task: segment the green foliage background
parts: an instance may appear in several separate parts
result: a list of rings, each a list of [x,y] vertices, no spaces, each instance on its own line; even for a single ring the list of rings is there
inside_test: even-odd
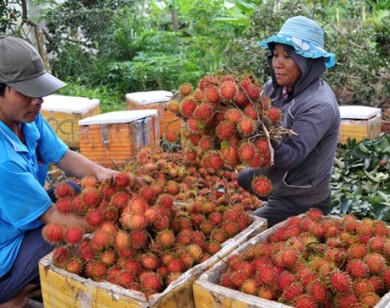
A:
[[[326,73],[325,77],[334,89],[340,104],[354,104],[374,106],[384,108],[390,106],[390,74],[388,69],[390,61],[390,0],[380,0],[373,2],[361,1],[298,1],[294,0],[278,1],[244,0],[170,0],[152,1],[130,0],[66,0],[61,3],[51,0],[34,0],[31,4],[41,5],[41,9],[27,18],[35,23],[46,23],[45,32],[53,73],[69,83],[62,93],[84,96],[99,96],[103,111],[124,109],[125,93],[157,89],[174,90],[183,82],[190,82],[195,85],[203,75],[220,71],[241,73],[247,71],[255,74],[263,82],[269,77],[266,61],[267,50],[257,47],[257,41],[277,32],[286,19],[297,14],[315,18],[323,27],[326,35],[326,48],[337,55],[337,66]],[[7,0],[0,4],[1,32],[24,36],[23,30],[27,23],[20,20],[21,11],[14,8],[24,0]]]

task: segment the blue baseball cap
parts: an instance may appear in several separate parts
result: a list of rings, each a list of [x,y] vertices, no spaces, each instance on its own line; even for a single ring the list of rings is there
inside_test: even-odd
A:
[[[328,69],[335,65],[335,54],[327,52],[324,48],[324,33],[321,27],[313,20],[307,17],[301,16],[296,16],[286,20],[286,21],[279,32],[265,40],[258,42],[259,45],[266,48],[270,48],[270,44],[274,44],[276,43],[289,45],[293,47],[296,53],[306,58],[325,58],[325,64]]]

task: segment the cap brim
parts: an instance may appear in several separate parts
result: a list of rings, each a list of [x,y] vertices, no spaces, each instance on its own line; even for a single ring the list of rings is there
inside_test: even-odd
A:
[[[268,48],[270,43],[276,43],[288,45],[293,47],[296,53],[306,58],[318,58],[325,57],[325,64],[327,68],[333,67],[335,64],[335,54],[330,53],[319,47],[309,42],[299,39],[282,35],[276,34],[278,35],[273,35],[267,39],[259,42],[257,44],[263,47]]]
[[[27,80],[16,82],[8,83],[6,84],[22,94],[26,96],[33,97],[44,97],[49,95],[57,91],[65,86],[66,84],[49,73],[45,73],[37,77]]]

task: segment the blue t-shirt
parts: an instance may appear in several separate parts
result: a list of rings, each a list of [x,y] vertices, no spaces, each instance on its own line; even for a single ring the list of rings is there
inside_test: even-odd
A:
[[[26,230],[31,230],[41,226],[42,222],[38,219],[50,207],[52,203],[44,187],[45,180],[50,163],[57,163],[64,155],[68,149],[67,145],[57,137],[54,131],[40,114],[34,122],[23,124],[23,131],[25,138],[25,145],[20,141],[7,125],[0,121],[0,277],[9,271],[15,260]]]

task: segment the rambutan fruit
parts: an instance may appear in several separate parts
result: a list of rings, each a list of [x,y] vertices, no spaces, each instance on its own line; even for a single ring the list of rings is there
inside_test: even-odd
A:
[[[274,295],[275,291],[272,287],[273,286],[264,285],[262,285],[258,287],[257,292],[257,296],[261,298],[267,299],[268,300],[272,300],[274,299]]]
[[[290,267],[294,265],[298,260],[300,256],[299,252],[295,249],[291,247],[286,247],[281,251],[281,255],[282,261],[285,267]]]
[[[73,226],[68,226],[64,234],[64,238],[67,243],[70,244],[74,245],[80,242],[82,238],[84,233],[81,227],[77,225],[71,225]]]
[[[225,101],[229,101],[234,99],[238,93],[238,87],[235,81],[228,80],[221,82],[220,91],[221,96]]]
[[[223,215],[221,213],[217,212],[211,212],[209,216],[209,220],[215,223],[216,225],[220,225],[223,221]]]
[[[115,283],[125,288],[129,288],[130,285],[135,281],[135,277],[132,273],[125,269],[121,269],[116,275]]]
[[[241,107],[246,106],[249,102],[249,101],[248,97],[246,93],[240,89],[238,92],[235,100],[237,105]]]
[[[389,229],[385,221],[379,220],[375,220],[373,223],[372,229],[372,233],[374,236],[383,237],[387,237],[389,234]]]
[[[383,280],[384,283],[386,288],[390,288],[390,268],[386,268],[380,275]]]
[[[148,234],[146,230],[136,230],[129,233],[130,240],[130,244],[132,248],[138,249],[146,247],[148,243]]]
[[[369,276],[370,270],[367,264],[363,261],[359,259],[352,259],[350,260],[349,260],[346,266],[346,271],[350,274],[352,278],[355,278],[359,279],[360,278],[365,278]]]
[[[195,244],[188,244],[190,245],[186,246],[186,250],[190,253],[195,262],[197,263],[199,262],[201,257],[203,253],[203,251],[201,247],[199,245]]]
[[[163,134],[164,140],[166,140],[168,142],[176,144],[179,140],[179,136],[177,132],[169,129]]]
[[[178,183],[176,181],[172,180],[168,180],[166,186],[166,192],[172,195],[177,195],[180,191],[180,187]]]
[[[236,125],[236,127],[241,136],[246,137],[244,138],[249,137],[255,134],[257,127],[256,121],[248,117],[243,117]]]
[[[69,198],[74,196],[75,195],[75,191],[73,187],[69,183],[65,182],[60,182],[54,186],[54,193],[57,199],[64,198]]]
[[[223,140],[228,140],[232,138],[235,133],[235,129],[234,124],[226,120],[223,120],[216,126],[215,133],[218,139]]]
[[[239,145],[238,152],[239,156],[242,162],[245,163],[246,163],[254,159],[257,153],[257,150],[254,144],[249,142],[243,142]]]
[[[158,219],[153,223],[153,227],[155,230],[156,231],[160,231],[169,227],[170,223],[170,222],[169,218],[165,215],[160,215]]]
[[[316,303],[324,303],[328,300],[331,295],[327,288],[326,284],[322,281],[318,279],[313,281],[308,285],[307,289],[307,293],[314,299]]]
[[[323,219],[323,214],[320,209],[316,208],[311,208],[311,209],[307,211],[304,215],[311,219],[311,220],[315,221],[319,221]]]
[[[256,100],[260,98],[260,88],[257,86],[253,84],[251,84],[247,86],[246,90],[247,94],[252,100]]]
[[[369,292],[362,294],[359,298],[360,302],[362,305],[366,305],[366,307],[375,307],[378,302],[379,302],[381,298],[380,299],[379,295],[374,292]]]
[[[197,106],[193,112],[192,116],[195,120],[207,122],[211,121],[213,117],[214,110],[213,106],[209,103],[205,102],[203,102]]]
[[[175,114],[179,111],[179,107],[180,105],[178,101],[176,100],[171,100],[167,103],[167,107],[168,111],[169,111]]]
[[[282,298],[286,301],[291,302],[296,298],[304,293],[304,288],[301,282],[297,281],[295,282],[294,282],[285,288],[282,292]]]
[[[179,259],[177,258],[173,258],[167,265],[167,267],[170,272],[183,272],[185,267],[183,262]]]
[[[276,281],[277,281],[278,275],[279,273],[277,269],[274,265],[270,264],[266,265],[263,265],[256,270],[255,278],[257,282],[259,285],[264,284],[270,285]]]
[[[382,237],[376,236],[372,236],[368,241],[367,245],[369,249],[369,250],[380,253],[382,252],[385,243],[385,239]]]
[[[139,195],[143,198],[145,199],[148,204],[152,204],[155,200],[157,196],[157,194],[153,187],[149,186],[144,186],[139,189]]]
[[[352,287],[352,282],[351,277],[347,274],[341,271],[336,271],[332,273],[331,272],[329,282],[330,280],[330,286],[335,292],[339,292],[341,293],[350,291]]]
[[[77,257],[72,257],[66,262],[65,269],[67,271],[73,273],[77,275],[80,275],[83,270],[84,266],[84,263],[81,258]]]
[[[364,258],[367,255],[368,251],[366,245],[357,243],[349,246],[347,250],[351,258],[360,259]]]
[[[167,209],[171,209],[173,207],[175,199],[174,198],[171,194],[166,193],[162,193],[164,194],[161,194],[157,197],[156,204],[157,205]]]
[[[161,277],[156,273],[151,271],[147,271],[149,272],[145,272],[141,275],[140,276],[140,283],[142,288],[151,289],[155,291],[156,292],[160,291],[162,289],[163,285]]]
[[[138,195],[133,197],[128,201],[128,205],[122,212],[122,213],[128,211],[132,213],[144,213],[145,211],[149,206],[146,200],[142,197]]]
[[[219,88],[215,86],[209,86],[203,90],[205,100],[211,104],[216,104],[220,102],[221,98],[221,96]]]
[[[124,270],[128,272],[135,277],[137,277],[139,274],[141,270],[141,266],[139,262],[133,259],[129,259],[125,258],[120,260],[117,263],[117,268]],[[123,261],[123,262],[120,261],[124,260]]]
[[[91,187],[95,187],[97,186],[99,182],[95,175],[88,175],[83,177],[80,182],[80,186],[83,188]]]
[[[199,81],[198,85],[199,89],[203,91],[207,88],[211,86],[217,86],[221,83],[220,82],[215,76],[209,75],[204,75]]]
[[[237,271],[233,271],[231,274],[231,279],[232,283],[237,290],[241,289],[241,288],[245,281],[249,279],[249,276],[245,273],[239,270]]]
[[[221,244],[215,241],[211,240],[206,244],[206,250],[210,255],[214,255],[215,254],[219,251],[221,250]]]
[[[370,270],[370,273],[375,274],[380,274],[387,266],[386,258],[381,254],[377,253],[368,253],[364,258],[365,263],[367,264]]]
[[[113,235],[108,233],[105,231],[101,229],[99,229],[95,231],[91,240],[91,246],[93,250],[101,250],[106,247],[110,245],[113,239]]]
[[[191,94],[192,94],[193,90],[193,87],[191,83],[185,82],[187,83],[184,83],[180,85],[178,90],[181,96],[187,96]]]
[[[104,215],[102,211],[100,209],[94,208],[92,208],[87,211],[85,218],[88,224],[92,227],[97,227],[102,223],[104,219]]]
[[[224,221],[221,226],[222,229],[225,233],[227,238],[230,238],[234,236],[240,232],[240,230],[238,222],[230,221]]]
[[[96,207],[102,200],[102,196],[97,188],[93,187],[87,187],[82,190],[81,197],[83,202],[86,207],[87,208]]]
[[[156,254],[149,252],[144,254],[140,257],[140,261],[144,268],[148,269],[149,270],[155,270],[159,265],[159,258]]]
[[[165,229],[163,230],[158,232],[156,236],[156,240],[162,244],[163,248],[168,248],[173,246],[175,242],[175,235],[173,231],[169,229]]]
[[[232,124],[236,124],[243,118],[243,114],[241,110],[237,108],[232,108],[225,111],[224,116],[225,120],[226,120],[232,123]]]
[[[55,204],[55,205],[57,209],[60,213],[67,214],[71,212],[72,210],[72,199],[69,197],[64,197],[66,198],[61,198],[56,201]]]
[[[339,293],[334,296],[333,302],[336,308],[337,307],[344,308],[355,307],[355,305],[359,303],[359,300],[355,294],[351,293]]]
[[[237,147],[230,145],[222,148],[221,149],[220,154],[226,164],[230,166],[236,166],[239,162],[239,158],[238,151]]]
[[[112,248],[108,248],[104,250],[103,250],[100,255],[99,258],[101,261],[109,267],[113,266],[116,262],[118,258],[118,255],[116,251]]]
[[[125,229],[134,230],[141,230],[145,229],[147,225],[147,221],[145,215],[141,213],[133,213],[135,214],[127,213],[122,213],[121,219],[120,220],[122,224],[122,225]]]
[[[68,247],[62,246],[58,246],[54,248],[52,255],[52,263],[56,266],[61,268],[65,268],[66,263],[70,254]]]
[[[293,300],[294,307],[297,308],[317,308],[318,306],[314,298],[308,294],[303,294],[301,295],[300,295]]]
[[[259,116],[259,115],[255,108],[252,104],[249,104],[243,108],[243,112],[245,116],[246,114],[246,118],[249,118],[253,120],[258,120]]]
[[[119,188],[119,189],[127,187],[131,184],[131,177],[130,173],[126,172],[127,171],[123,171],[118,173],[113,176],[113,184],[115,188]]]
[[[107,274],[107,267],[103,262],[96,260],[91,260],[86,263],[85,270],[85,275],[86,277],[96,281],[102,281],[105,277]]]
[[[284,289],[291,284],[296,281],[297,281],[297,279],[295,275],[288,271],[284,271],[280,273],[277,280],[277,284],[279,288],[283,290]]]
[[[255,280],[253,279],[248,279],[244,281],[240,289],[241,292],[252,295],[256,295],[258,286]]]
[[[197,104],[193,98],[189,97],[181,101],[180,106],[180,110],[179,108],[181,115],[185,118],[191,118],[194,111],[197,106]]]
[[[367,279],[358,279],[353,282],[352,287],[355,295],[356,295],[359,297],[364,294],[368,292],[375,292],[375,289],[373,284]]]
[[[268,177],[267,177],[263,175],[259,175],[259,176],[254,177],[252,181],[251,182],[251,187],[254,193],[259,196],[261,197],[265,197],[269,195],[271,193],[272,189],[272,184]]]
[[[92,250],[90,243],[90,241],[82,241],[79,245],[78,244],[77,253],[81,258],[84,262],[86,262],[95,258],[95,252],[93,251]]]
[[[114,243],[115,247],[119,250],[122,250],[128,248],[130,244],[130,238],[129,233],[123,230],[118,230],[114,235]]]
[[[280,108],[276,107],[272,107],[266,111],[266,117],[271,121],[273,125],[275,125],[279,124],[282,118],[282,113]]]
[[[198,228],[206,235],[210,235],[215,228],[217,226],[214,223],[207,219],[205,219]]]
[[[211,154],[210,152],[210,157],[209,164],[210,168],[213,168],[214,170],[218,170],[223,168],[224,167],[224,163],[219,153],[217,152],[212,152]]]
[[[42,235],[45,240],[49,243],[55,245],[61,242],[64,238],[64,230],[62,225],[55,223],[47,223],[42,229]]]

